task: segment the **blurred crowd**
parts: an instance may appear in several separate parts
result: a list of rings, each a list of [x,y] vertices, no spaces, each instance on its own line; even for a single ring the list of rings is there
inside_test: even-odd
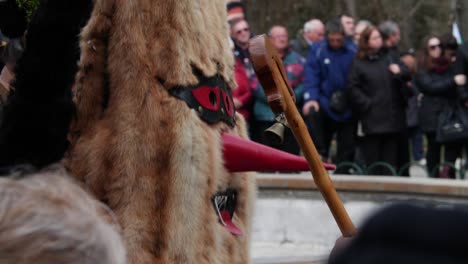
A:
[[[468,93],[466,85],[468,45],[460,45],[450,33],[429,35],[423,40],[420,49],[399,50],[400,29],[397,23],[390,20],[375,24],[367,20],[358,20],[344,13],[325,22],[315,17],[305,22],[303,27],[293,39],[285,25],[272,25],[267,34],[282,60],[290,85],[294,90],[297,106],[302,114],[319,153],[323,161],[338,164],[337,174],[363,173],[355,168],[365,168],[368,175],[408,175],[408,164],[415,163],[426,168],[431,177],[456,178],[454,163],[462,159],[468,148]],[[244,15],[242,2],[233,0],[227,4],[230,35],[235,62],[235,75],[238,86],[233,91],[234,105],[248,122],[251,140],[295,154],[300,154],[300,149],[290,130],[286,129],[280,145],[267,134],[279,121],[269,107],[266,96],[254,72],[249,53],[249,41],[254,35]],[[23,49],[21,39],[7,39],[0,34],[1,63],[0,86],[0,105],[6,100],[14,75],[14,66]],[[461,119],[460,128],[454,117]],[[444,131],[456,136],[444,136]]]
[[[468,112],[468,91],[466,84],[468,45],[459,45],[451,33],[429,35],[425,38],[417,52],[413,49],[405,51],[399,49],[400,31],[398,24],[392,21],[384,21],[378,24],[365,20],[356,21],[349,14],[343,14],[323,22],[316,17],[306,21],[296,38],[291,38],[285,25],[272,25],[267,33],[283,62],[290,85],[294,90],[297,106],[302,113],[318,151],[323,161],[332,162],[338,165],[337,173],[347,174],[356,172],[350,164],[354,164],[367,169],[367,174],[378,175],[408,175],[408,165],[412,162],[424,166],[432,177],[455,178],[454,162],[461,159],[468,146],[468,134],[457,128],[457,123],[450,117],[461,115],[461,120],[466,120]],[[248,120],[251,139],[295,154],[300,154],[299,147],[290,131],[286,130],[281,145],[272,140],[265,131],[277,123],[277,119],[269,107],[266,96],[253,70],[249,55],[249,40],[254,36],[244,15],[241,2],[233,1],[228,4],[228,19],[236,64],[236,77],[238,85],[233,94],[236,108]],[[461,122],[461,130],[468,129],[467,124]]]

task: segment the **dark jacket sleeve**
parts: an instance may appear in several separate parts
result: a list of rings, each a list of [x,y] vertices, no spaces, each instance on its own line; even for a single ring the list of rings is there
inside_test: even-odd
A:
[[[348,77],[348,85],[347,89],[349,93],[349,99],[354,109],[361,113],[365,113],[369,109],[371,104],[370,99],[363,91],[363,84],[360,76],[360,72],[359,65],[356,58],[351,66],[350,71]]]
[[[418,87],[422,93],[432,95],[439,95],[444,94],[450,90],[455,88],[456,84],[454,80],[453,76],[449,75],[444,78],[432,78],[431,73],[424,71],[419,71],[416,76],[416,82]]]
[[[468,43],[465,43],[464,45],[459,48],[457,53],[455,67],[455,74],[463,74],[468,75]],[[465,86],[461,86],[457,87],[458,99],[459,97],[462,102],[467,102],[468,100],[468,85],[463,85]]]

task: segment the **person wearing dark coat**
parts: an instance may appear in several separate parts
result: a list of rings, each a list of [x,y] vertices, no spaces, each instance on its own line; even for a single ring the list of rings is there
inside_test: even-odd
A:
[[[436,140],[436,132],[438,128],[438,121],[440,113],[447,107],[457,103],[456,81],[455,81],[453,68],[450,59],[443,55],[442,44],[440,39],[435,36],[429,36],[424,43],[419,55],[419,70],[416,76],[416,83],[423,95],[419,111],[419,116],[420,126],[427,139],[427,168],[431,176],[436,177],[440,176],[454,178],[455,174],[453,170],[445,176],[441,175],[436,171],[440,163],[441,155],[441,149],[443,145]],[[458,143],[445,143],[445,162],[454,164],[460,150]]]
[[[354,141],[356,126],[352,116],[351,110],[346,101],[346,81],[349,71],[350,66],[355,55],[355,51],[350,49],[346,41],[344,30],[339,20],[331,20],[326,25],[327,35],[325,39],[313,46],[307,58],[307,62],[305,70],[304,89],[304,99],[305,103],[302,110],[304,115],[309,123],[309,129],[321,158],[326,159],[329,155],[329,149],[334,134],[336,134],[337,148],[336,158],[335,162],[339,165],[344,162],[354,161]],[[341,173],[347,173],[347,168],[341,168],[336,172]]]
[[[464,107],[468,108],[468,86],[466,83],[466,77],[468,74],[468,42],[466,42],[460,46],[457,52],[456,56],[455,73],[458,74],[454,77],[459,80],[457,91],[458,93],[458,97],[461,103]],[[468,143],[464,142],[464,149],[467,156],[468,154]],[[465,162],[465,171],[468,171],[468,162]]]
[[[299,31],[297,38],[291,41],[290,42],[290,48],[304,57],[308,57],[307,56],[312,46],[316,43],[320,41],[324,38],[325,32],[324,24],[318,19],[311,19],[305,23],[303,29]]]
[[[398,56],[382,51],[382,38],[379,31],[374,27],[368,27],[362,34],[359,42],[358,55],[352,64],[348,80],[349,97],[357,117],[361,122],[364,135],[363,142],[363,149],[366,165],[374,167],[367,173],[375,175],[391,174],[396,173],[379,166],[372,166],[379,162],[383,162],[398,170],[398,144],[406,128],[406,116],[405,111],[407,96],[409,92],[405,84],[410,78],[407,68],[403,66]]]

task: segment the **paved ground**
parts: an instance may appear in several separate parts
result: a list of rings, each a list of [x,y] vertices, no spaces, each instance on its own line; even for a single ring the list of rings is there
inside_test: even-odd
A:
[[[333,246],[340,233],[326,204],[320,200],[314,200],[299,198],[288,198],[280,197],[276,198],[268,197],[262,197],[257,200],[257,205],[253,231],[253,240],[252,255],[255,263],[313,263],[319,260],[325,259]],[[358,227],[368,215],[379,207],[379,204],[375,202],[359,201],[349,201],[344,204],[353,221]]]
[[[310,190],[306,189],[293,191],[288,189],[274,188],[268,184],[268,188],[261,188],[257,201],[253,229],[252,257],[255,264],[285,264],[324,263],[329,253],[340,233],[326,204],[317,190]],[[424,193],[349,192],[339,191],[340,195],[351,218],[358,228],[365,219],[378,209],[391,203],[402,201],[435,203],[443,205],[468,204],[468,197],[463,190],[459,196],[441,195],[436,196]],[[456,190],[452,187],[468,186],[468,181],[455,181],[441,180],[438,190],[450,192]],[[413,179],[418,183],[432,188],[439,183],[436,179],[425,179],[425,175],[418,175],[412,176],[423,179]],[[261,179],[269,175],[259,175]],[[271,175],[276,182],[275,175]],[[392,181],[389,186],[394,186]],[[386,179],[391,181],[395,178],[390,179]]]

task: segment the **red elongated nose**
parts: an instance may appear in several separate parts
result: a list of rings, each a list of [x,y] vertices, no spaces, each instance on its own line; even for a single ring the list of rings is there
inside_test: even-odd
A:
[[[256,171],[260,172],[265,171],[277,171],[281,172],[294,171],[310,171],[307,160],[300,156],[295,155],[279,150],[248,140],[227,133],[223,133],[222,137],[225,166],[229,172],[237,172]],[[323,163],[326,170],[335,170],[336,166],[332,164]]]

